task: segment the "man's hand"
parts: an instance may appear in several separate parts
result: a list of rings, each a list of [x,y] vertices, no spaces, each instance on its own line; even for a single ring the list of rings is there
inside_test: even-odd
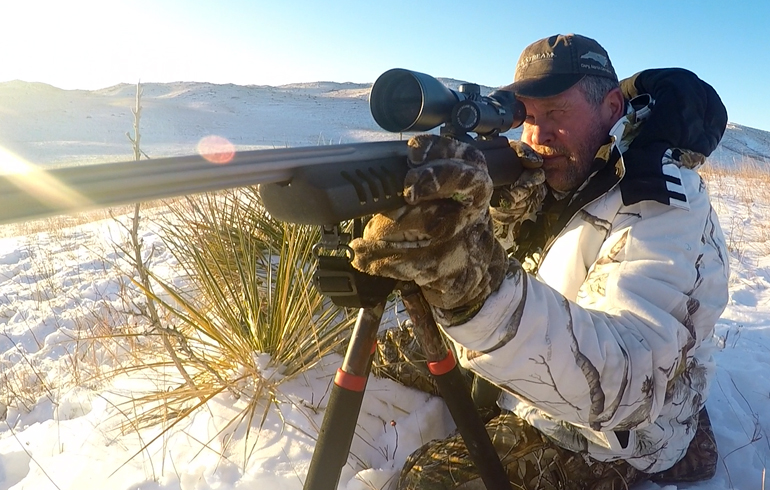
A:
[[[504,277],[507,261],[505,252],[495,238],[488,208],[493,188],[482,153],[473,147],[455,140],[424,133],[409,140],[409,159],[412,166],[405,179],[404,196],[407,205],[395,211],[376,215],[367,224],[362,238],[350,242],[355,254],[353,266],[369,274],[416,282],[420,286],[427,301],[436,308],[449,309],[479,305],[498,287]]]
[[[527,145],[519,141],[511,141],[510,145],[516,150],[524,167],[524,171],[513,185],[497,189],[496,203],[490,210],[495,227],[495,233],[505,250],[510,251],[516,247],[516,242],[522,223],[527,220],[535,221],[547,193],[547,189],[544,171],[542,169],[542,158],[538,155]]]

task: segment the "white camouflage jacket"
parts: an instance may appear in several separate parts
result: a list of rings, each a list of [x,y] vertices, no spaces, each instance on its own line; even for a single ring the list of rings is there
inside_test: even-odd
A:
[[[653,473],[667,469],[683,457],[697,427],[697,415],[707,399],[714,366],[709,348],[715,324],[727,303],[728,259],[725,241],[702,178],[689,167],[688,153],[664,148],[657,154],[656,177],[642,176],[624,187],[621,183],[628,177],[621,139],[623,124],[619,122],[613,130],[610,162],[586,183],[601,188],[597,197],[574,211],[551,243],[534,277],[515,261],[503,283],[469,322],[443,329],[455,343],[462,365],[504,389],[497,404],[521,417],[558,442],[563,447],[605,461],[623,459],[642,471]]]

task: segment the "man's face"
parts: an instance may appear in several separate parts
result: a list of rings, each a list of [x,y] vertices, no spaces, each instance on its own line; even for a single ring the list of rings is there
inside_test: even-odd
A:
[[[588,102],[578,85],[556,96],[545,98],[520,98],[526,108],[527,116],[523,126],[522,141],[530,146],[544,158],[543,168],[548,185],[555,190],[566,191],[574,189],[581,185],[589,175],[594,157],[599,148],[607,141],[608,133],[615,121],[609,121],[601,106],[594,106]]]

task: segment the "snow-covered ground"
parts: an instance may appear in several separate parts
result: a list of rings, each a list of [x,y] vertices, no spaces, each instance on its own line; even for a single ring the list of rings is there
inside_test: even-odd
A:
[[[302,489],[332,377],[341,360],[333,356],[303,376],[281,383],[277,401],[264,422],[232,428],[226,425],[246,403],[223,393],[151,444],[161,426],[138,431],[124,430],[123,403],[133,394],[141,393],[158,380],[141,374],[109,376],[112,371],[132,361],[142,339],[93,342],[80,340],[85,335],[96,337],[136,323],[125,304],[137,293],[120,269],[127,265],[112,244],[125,239],[124,229],[112,220],[97,220],[69,228],[52,219],[37,225],[7,225],[0,237],[0,390],[0,400],[14,398],[5,415],[0,405],[0,489],[146,490],[210,489]],[[717,476],[708,482],[664,488],[763,490],[763,476],[770,454],[770,240],[770,193],[764,191],[769,180],[711,175],[712,194],[731,248],[730,302],[713,336],[719,370],[708,404],[721,455]],[[276,87],[246,87],[181,83],[144,86],[143,149],[152,156],[192,153],[199,139],[210,134],[222,135],[241,147],[278,147],[394,138],[378,129],[368,113],[365,85],[322,83]],[[0,85],[0,145],[31,161],[46,164],[129,159],[132,153],[125,133],[131,130],[134,86],[124,85],[94,92],[62,91],[46,85],[9,82]],[[409,453],[426,441],[449,434],[453,425],[442,401],[386,380],[371,378],[350,457],[339,484],[340,489],[387,489]],[[723,164],[770,155],[770,134],[732,123],[716,158]],[[154,249],[150,268],[171,277],[175,263],[150,224],[142,229],[146,249]],[[640,490],[661,489],[659,485],[646,483]]]

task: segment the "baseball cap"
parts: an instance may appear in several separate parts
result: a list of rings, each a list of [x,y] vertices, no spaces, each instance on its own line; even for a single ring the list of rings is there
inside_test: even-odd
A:
[[[556,35],[531,43],[522,53],[515,70],[514,83],[505,88],[512,91],[518,96],[534,98],[548,97],[560,94],[571,87],[587,75],[594,75],[618,81],[618,79],[607,52],[599,43],[590,38],[576,34]]]

